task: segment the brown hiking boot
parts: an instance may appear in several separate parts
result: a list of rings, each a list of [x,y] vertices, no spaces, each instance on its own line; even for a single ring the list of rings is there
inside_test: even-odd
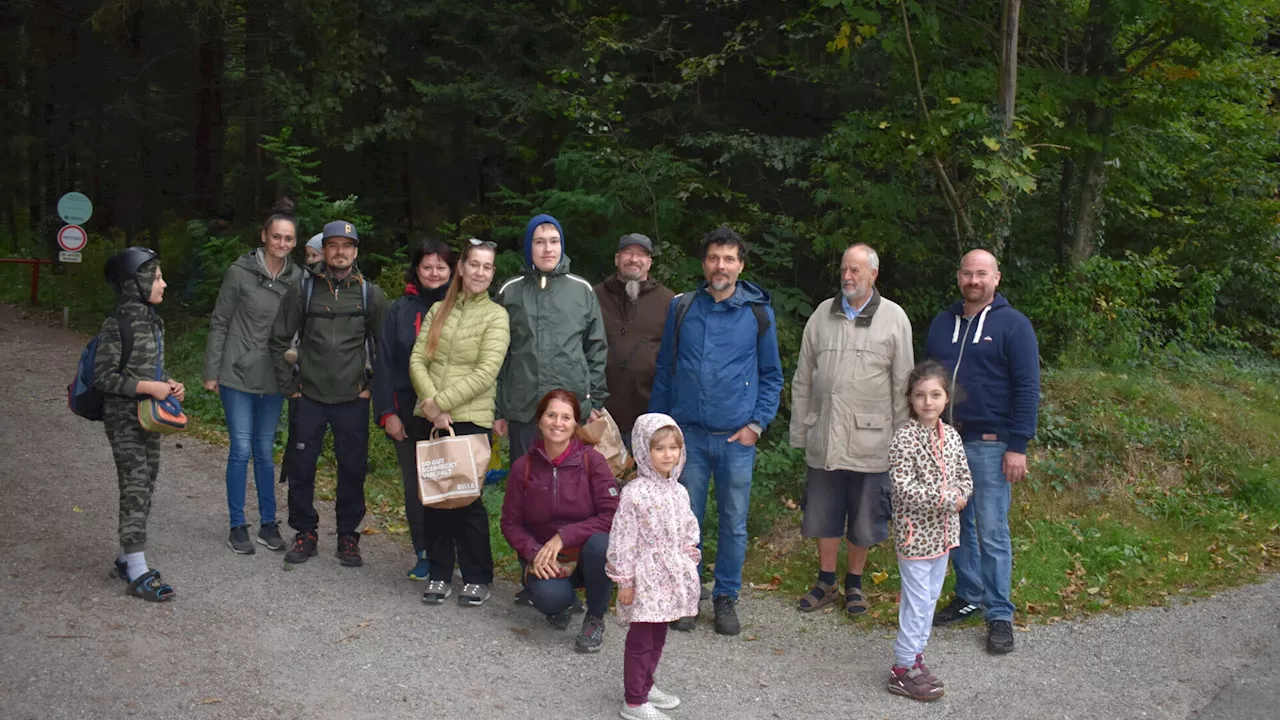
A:
[[[888,692],[920,701],[931,701],[941,698],[944,694],[944,690],[933,685],[925,679],[925,673],[917,666],[906,668],[894,666],[891,671],[887,686]]]

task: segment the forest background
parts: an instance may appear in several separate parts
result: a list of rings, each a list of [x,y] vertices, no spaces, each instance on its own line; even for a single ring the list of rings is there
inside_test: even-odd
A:
[[[113,300],[99,279],[104,258],[129,243],[159,249],[173,288],[163,310],[171,327],[174,371],[196,388],[209,310],[225,266],[257,242],[257,223],[281,194],[300,201],[299,244],[330,218],[350,218],[361,227],[361,267],[397,297],[406,245],[422,237],[493,239],[501,249],[499,280],[517,272],[524,221],[537,211],[559,217],[575,272],[595,282],[610,273],[618,236],[645,232],[659,248],[653,273],[679,292],[702,276],[694,251],[702,233],[728,222],[752,244],[745,275],[772,292],[788,380],[805,319],[817,303],[838,291],[838,255],[850,242],[870,242],[882,256],[879,290],[907,309],[919,339],[934,314],[957,296],[954,271],[961,252],[981,245],[1001,257],[1004,294],[1036,324],[1045,371],[1045,393],[1028,488],[1018,490],[1013,522],[1019,564],[1014,597],[1025,616],[1057,617],[1207,591],[1269,571],[1280,548],[1280,364],[1279,168],[1280,0],[819,0],[638,2],[449,0],[11,0],[0,7],[0,255],[56,258],[57,198],[78,189],[96,204],[83,264],[47,266],[41,301],[71,307],[79,325],[93,329]],[[789,389],[757,462],[748,575],[761,589],[799,591],[811,581],[814,550],[796,534],[804,458],[785,444]],[[389,443],[375,432],[369,498],[384,522],[373,531],[402,531],[398,474]],[[897,573],[889,550],[872,557],[874,614],[890,613]],[[218,434],[222,412],[216,396],[196,390],[188,403],[204,432]],[[0,264],[0,299],[25,299],[27,269]]]

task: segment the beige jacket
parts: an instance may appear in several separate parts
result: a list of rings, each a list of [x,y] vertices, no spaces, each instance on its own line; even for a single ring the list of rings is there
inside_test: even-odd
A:
[[[792,387],[790,442],[793,447],[805,449],[808,467],[859,472],[884,472],[889,469],[888,450],[894,431],[908,421],[907,378],[915,363],[910,322],[902,308],[875,292],[858,317],[849,321],[844,312],[840,296],[823,301],[808,320],[804,331],[798,364]]]

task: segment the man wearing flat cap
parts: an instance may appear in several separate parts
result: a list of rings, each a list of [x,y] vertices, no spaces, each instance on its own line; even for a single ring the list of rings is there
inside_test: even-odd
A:
[[[610,394],[604,405],[621,430],[624,441],[630,449],[632,427],[637,417],[647,411],[666,314],[674,293],[649,276],[654,250],[652,240],[643,234],[631,233],[621,237],[615,257],[616,273],[594,287],[600,304],[609,347],[606,376]]]

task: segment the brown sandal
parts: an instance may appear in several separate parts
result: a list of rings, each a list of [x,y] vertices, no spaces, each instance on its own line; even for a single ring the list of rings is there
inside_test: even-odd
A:
[[[866,613],[868,609],[867,601],[860,588],[851,588],[845,590],[845,612],[849,615],[860,615]]]
[[[814,612],[834,602],[838,593],[835,584],[830,584],[818,582],[808,593],[801,597],[797,605],[798,609],[803,612]]]

